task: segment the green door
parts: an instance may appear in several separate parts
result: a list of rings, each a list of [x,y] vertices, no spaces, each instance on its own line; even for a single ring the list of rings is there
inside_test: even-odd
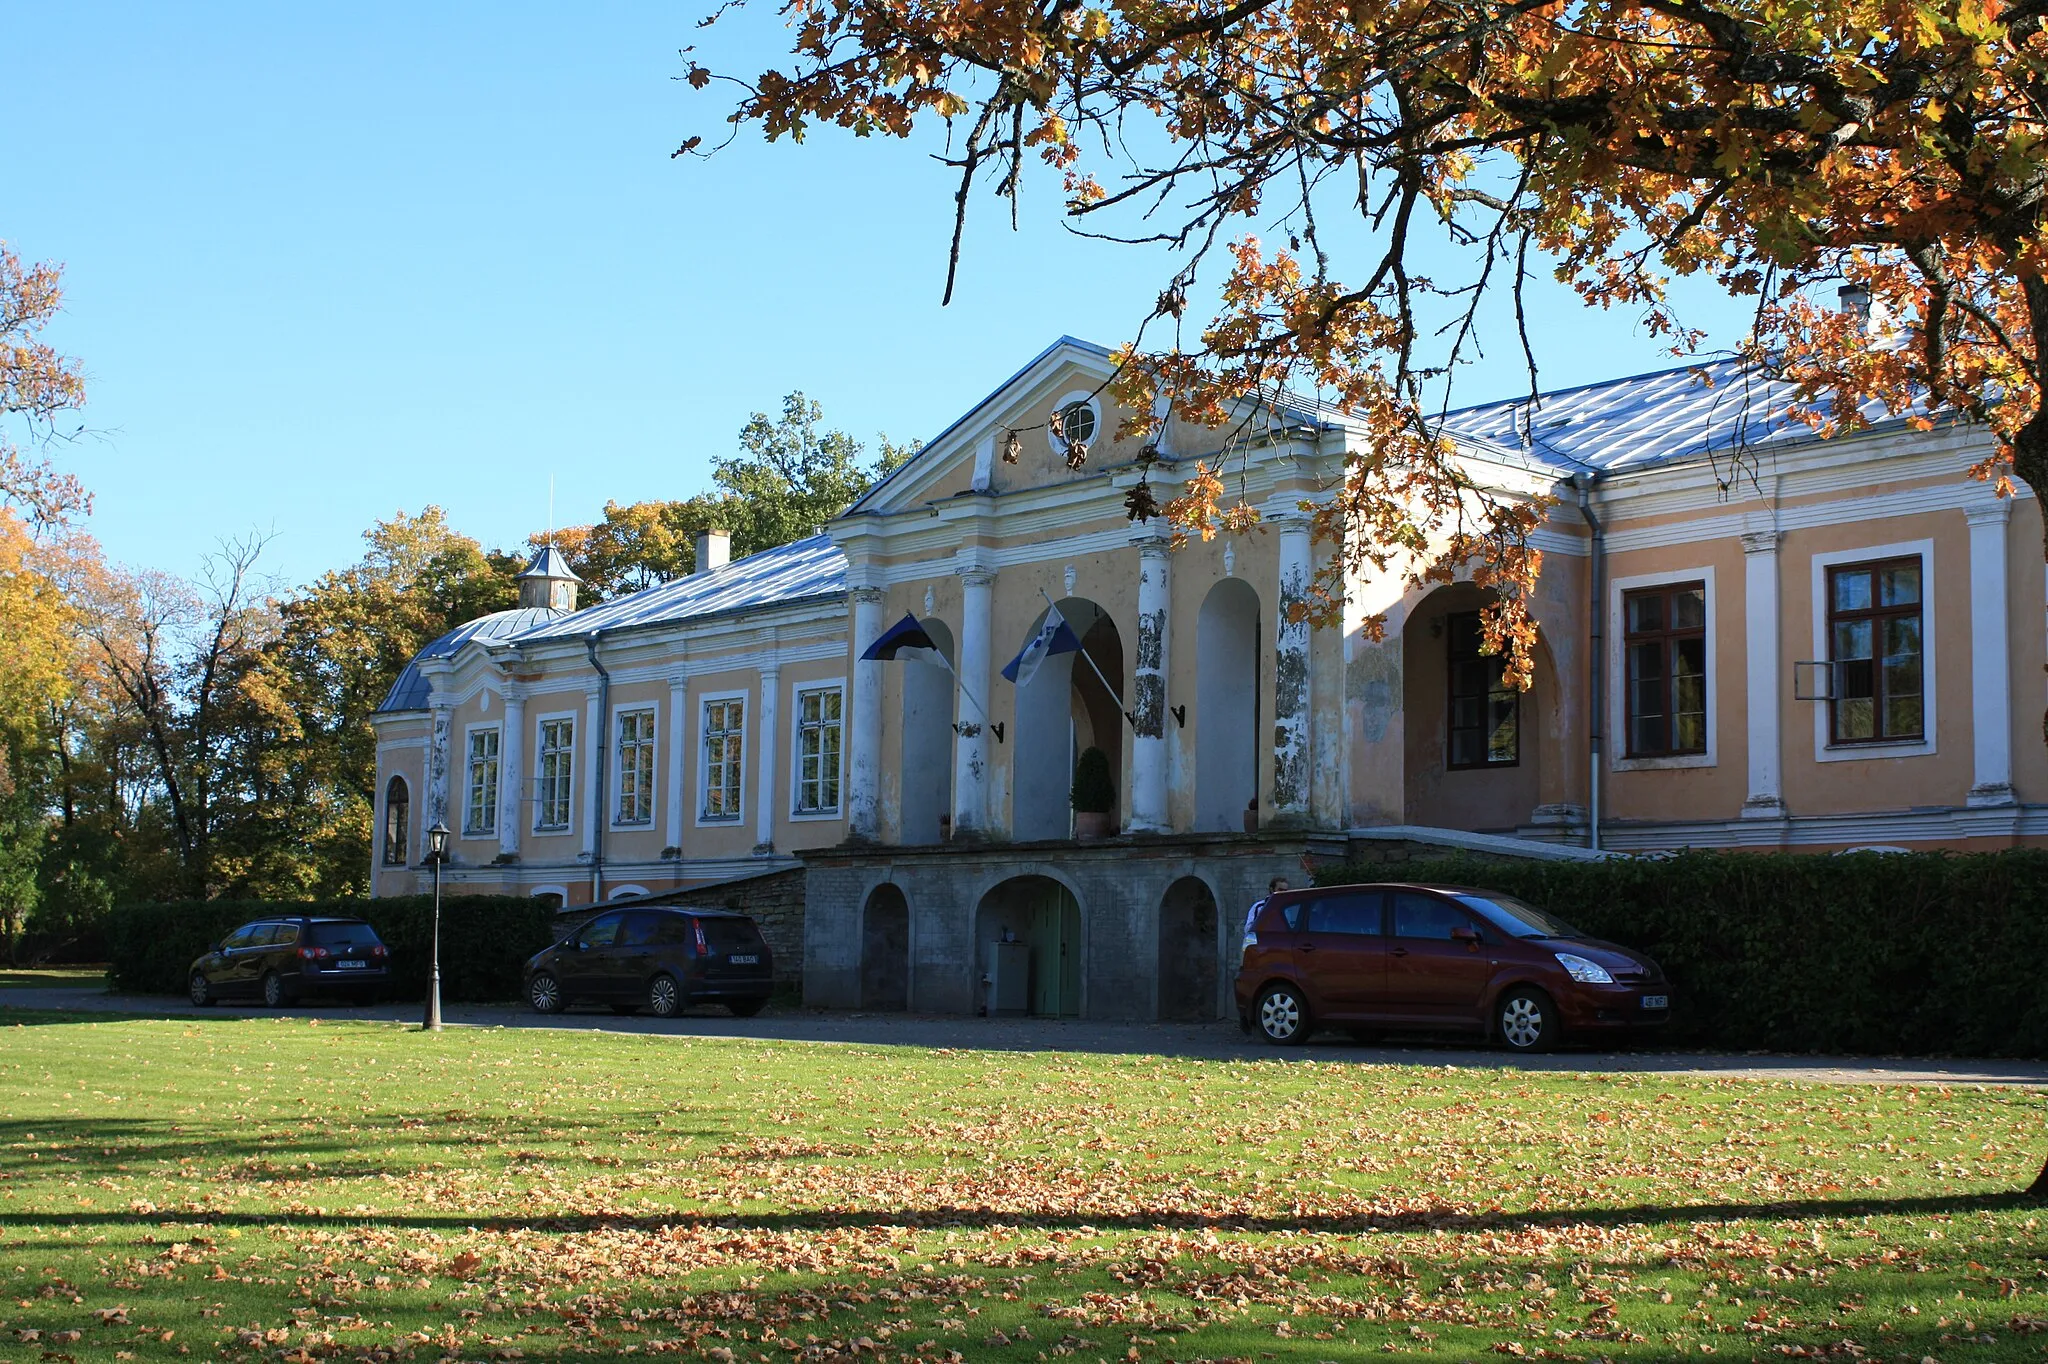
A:
[[[1052,882],[1033,906],[1029,939],[1032,945],[1032,1013],[1048,1017],[1079,1017],[1081,997],[1081,929],[1078,905],[1066,889]]]

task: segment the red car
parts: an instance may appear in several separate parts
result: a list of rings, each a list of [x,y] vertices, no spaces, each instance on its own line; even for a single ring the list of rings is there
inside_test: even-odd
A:
[[[1319,1026],[1344,1026],[1358,1032],[1387,1028],[1466,1032],[1497,1039],[1514,1052],[1547,1050],[1566,1036],[1628,1032],[1664,1023],[1669,1017],[1670,989],[1659,965],[1643,954],[1583,935],[1569,924],[1512,896],[1463,887],[1387,883],[1283,890],[1254,905],[1247,916],[1235,993],[1242,1025],[1278,1045],[1302,1044]]]

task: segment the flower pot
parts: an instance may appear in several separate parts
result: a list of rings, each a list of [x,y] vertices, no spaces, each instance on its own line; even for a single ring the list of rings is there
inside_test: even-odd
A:
[[[1076,811],[1074,815],[1074,833],[1078,841],[1088,842],[1106,839],[1115,833],[1115,815],[1111,812],[1098,812]]]

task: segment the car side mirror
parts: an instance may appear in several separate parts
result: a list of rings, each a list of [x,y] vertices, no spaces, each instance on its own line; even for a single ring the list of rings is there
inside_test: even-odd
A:
[[[1458,926],[1452,928],[1450,934],[1452,940],[1476,946],[1481,940],[1481,936],[1478,930],[1468,926]]]
[[[570,945],[575,951],[579,952],[588,951],[589,944],[579,938],[571,941]]]

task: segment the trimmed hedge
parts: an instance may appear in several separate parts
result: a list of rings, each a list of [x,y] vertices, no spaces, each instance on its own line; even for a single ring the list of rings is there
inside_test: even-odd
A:
[[[286,915],[353,917],[368,921],[391,950],[394,995],[424,997],[429,971],[432,901],[431,895],[289,903],[230,900],[161,902],[118,906],[108,915],[106,935],[110,973],[116,988],[145,993],[186,993],[190,965],[236,927],[255,919]],[[556,941],[553,912],[543,901],[525,896],[443,896],[441,920],[442,998],[457,1001],[498,1001],[518,996],[523,965],[532,954]]]
[[[1330,867],[1317,874],[1317,884],[1398,880],[1468,885],[1504,891],[1559,915],[1589,934],[1645,951],[1661,962],[1673,984],[1673,1017],[1662,1038],[1672,1045],[1789,1051],[2048,1057],[2048,992],[2041,985],[2048,954],[2048,851],[2017,850],[1984,854],[1789,854],[1701,853],[1590,862],[1511,862],[1465,857]]]

